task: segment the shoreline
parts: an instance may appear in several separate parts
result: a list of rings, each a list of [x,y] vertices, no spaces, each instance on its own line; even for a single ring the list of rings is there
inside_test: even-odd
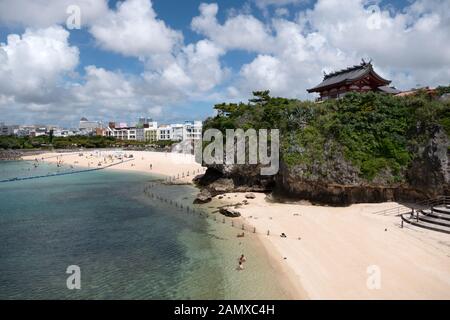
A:
[[[318,206],[302,203],[277,203],[266,201],[264,194],[255,193],[256,199],[247,199],[249,203],[237,209],[241,214],[237,221],[242,222],[259,231],[256,237],[264,249],[269,263],[278,275],[277,280],[292,299],[450,299],[450,239],[448,235],[409,226],[400,229],[400,217],[373,215],[374,212],[398,206],[398,203],[356,204],[345,207],[334,207]],[[145,152],[153,156],[154,166],[151,172],[148,167],[148,163],[138,164],[143,161],[139,151],[125,151],[124,153],[137,154],[135,164],[117,165],[109,169],[115,170],[136,171],[171,176],[201,168],[198,163],[186,163],[163,153]],[[212,198],[212,202],[202,205],[215,208],[243,201],[246,193],[226,193]],[[372,266],[379,267],[381,274],[381,287],[374,290],[369,288],[367,284]],[[176,181],[180,183],[192,183],[193,175]],[[288,238],[281,238],[280,233],[286,233]],[[56,162],[56,157],[45,160]],[[270,236],[265,235],[266,230],[270,230]]]
[[[159,175],[165,177],[172,177],[180,175],[180,178],[169,184],[178,185],[184,185],[188,184],[195,187],[192,183],[192,179],[198,174],[203,173],[202,168],[199,164],[195,162],[193,156],[187,155],[180,155],[161,152],[143,151],[119,151],[125,154],[134,154],[135,161],[128,162],[123,164],[117,161],[115,166],[103,168],[106,170],[117,170],[125,172],[139,172],[149,174]],[[285,294],[291,299],[308,299],[304,290],[292,275],[292,270],[287,266],[274,257],[272,244],[257,235],[252,238],[259,242],[255,245],[263,250],[269,264],[276,272],[277,281]],[[101,154],[120,152],[111,150],[105,151],[99,150],[72,152],[74,153],[63,153],[53,152],[34,155],[23,156],[22,160],[34,161],[36,157],[40,161],[51,163],[56,163],[61,159],[65,165],[72,165],[84,168],[91,168],[95,163],[94,159],[99,159],[104,156],[95,157],[97,151]],[[182,178],[181,174],[187,171],[191,172],[201,170],[194,175],[191,174]],[[214,209],[206,208],[212,203],[206,203],[204,209],[208,211],[214,211]],[[153,166],[151,171],[149,165],[150,160]],[[148,159],[144,156],[149,156],[153,159]],[[179,168],[174,170],[175,165]],[[238,219],[244,221],[243,217]],[[82,158],[78,154],[83,154]]]
[[[268,202],[264,194],[254,192],[256,199],[247,199],[249,204],[241,206],[238,210],[246,223],[260,231],[258,235],[273,258],[285,266],[292,282],[300,284],[309,299],[337,299],[341,300],[354,299],[450,299],[450,239],[449,235],[411,226],[400,227],[400,217],[376,215],[374,212],[397,206],[397,203],[358,204],[347,207],[327,207],[296,203],[287,204]],[[225,201],[236,203],[245,199],[245,193],[229,193],[222,196]],[[379,271],[380,285],[374,288],[370,285],[374,275],[373,270]],[[270,236],[263,234],[270,229]],[[280,237],[281,233],[285,233],[287,238]]]

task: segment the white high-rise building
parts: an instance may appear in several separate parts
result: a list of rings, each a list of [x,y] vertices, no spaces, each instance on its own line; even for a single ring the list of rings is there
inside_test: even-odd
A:
[[[131,140],[152,142],[161,141],[168,141],[170,140],[175,141],[200,140],[202,133],[202,121],[187,121],[183,124],[159,125],[154,121],[146,123],[145,122],[143,127],[124,127],[123,125],[112,123],[106,128],[105,135],[117,138],[123,140]]]
[[[184,127],[183,140],[200,140],[202,136],[202,122],[200,121],[185,121]]]
[[[99,121],[90,121],[86,118],[84,117],[80,119],[79,126],[79,130],[83,132],[90,133],[95,132],[97,128],[102,128],[102,123]]]
[[[181,141],[183,140],[184,132],[184,125],[182,124],[172,124],[170,125],[171,129],[171,133],[172,139],[174,141]]]
[[[4,136],[11,135],[14,133],[13,130],[13,126],[11,126],[5,125],[2,121],[0,124],[0,136]]]
[[[160,125],[157,130],[157,136],[158,140],[172,140],[172,129],[170,125]]]

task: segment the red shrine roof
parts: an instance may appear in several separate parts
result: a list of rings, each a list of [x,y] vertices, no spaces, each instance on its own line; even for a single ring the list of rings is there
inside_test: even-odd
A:
[[[331,87],[335,87],[341,85],[349,84],[355,81],[365,77],[367,75],[372,75],[370,76],[380,83],[380,86],[386,86],[392,82],[383,78],[376,73],[373,69],[371,62],[366,63],[364,60],[360,65],[356,65],[339,71],[328,74],[325,74],[323,81],[318,85],[312,88],[307,90],[310,93],[315,92],[319,92]]]

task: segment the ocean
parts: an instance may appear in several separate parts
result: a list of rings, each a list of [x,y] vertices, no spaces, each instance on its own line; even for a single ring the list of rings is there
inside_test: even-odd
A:
[[[89,172],[29,180],[0,183],[0,299],[283,299],[289,297],[277,279],[277,269],[268,262],[267,254],[256,237],[236,238],[237,230],[221,223],[179,209],[169,204],[150,197],[144,193],[145,186],[157,177],[149,174],[111,170]],[[36,168],[33,161],[1,161],[0,166],[0,180],[74,170],[67,167],[58,168],[56,164],[40,163]],[[158,184],[151,190],[155,194],[190,207],[197,191],[193,186],[171,186]],[[80,267],[80,289],[69,290],[65,282],[70,275],[66,273],[67,267],[73,265]],[[238,257],[243,253],[247,256],[246,270],[236,271]],[[207,205],[203,205],[202,210],[208,210]]]

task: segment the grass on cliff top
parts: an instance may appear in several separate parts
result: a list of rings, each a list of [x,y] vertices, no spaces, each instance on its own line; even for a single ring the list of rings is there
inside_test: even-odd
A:
[[[244,128],[264,129],[279,128],[281,133],[281,157],[288,166],[304,165],[311,172],[333,156],[333,152],[339,152],[360,171],[360,177],[370,181],[383,170],[389,170],[398,181],[402,181],[402,172],[435,132],[442,127],[450,137],[450,102],[439,101],[422,93],[413,96],[399,97],[376,93],[351,93],[339,100],[330,100],[323,103],[271,97],[268,91],[254,93],[254,98],[247,103],[233,104],[219,104],[215,106],[217,116],[207,119],[203,129],[216,128],[223,132],[227,129]],[[442,92],[450,91],[449,87],[439,87]]]

